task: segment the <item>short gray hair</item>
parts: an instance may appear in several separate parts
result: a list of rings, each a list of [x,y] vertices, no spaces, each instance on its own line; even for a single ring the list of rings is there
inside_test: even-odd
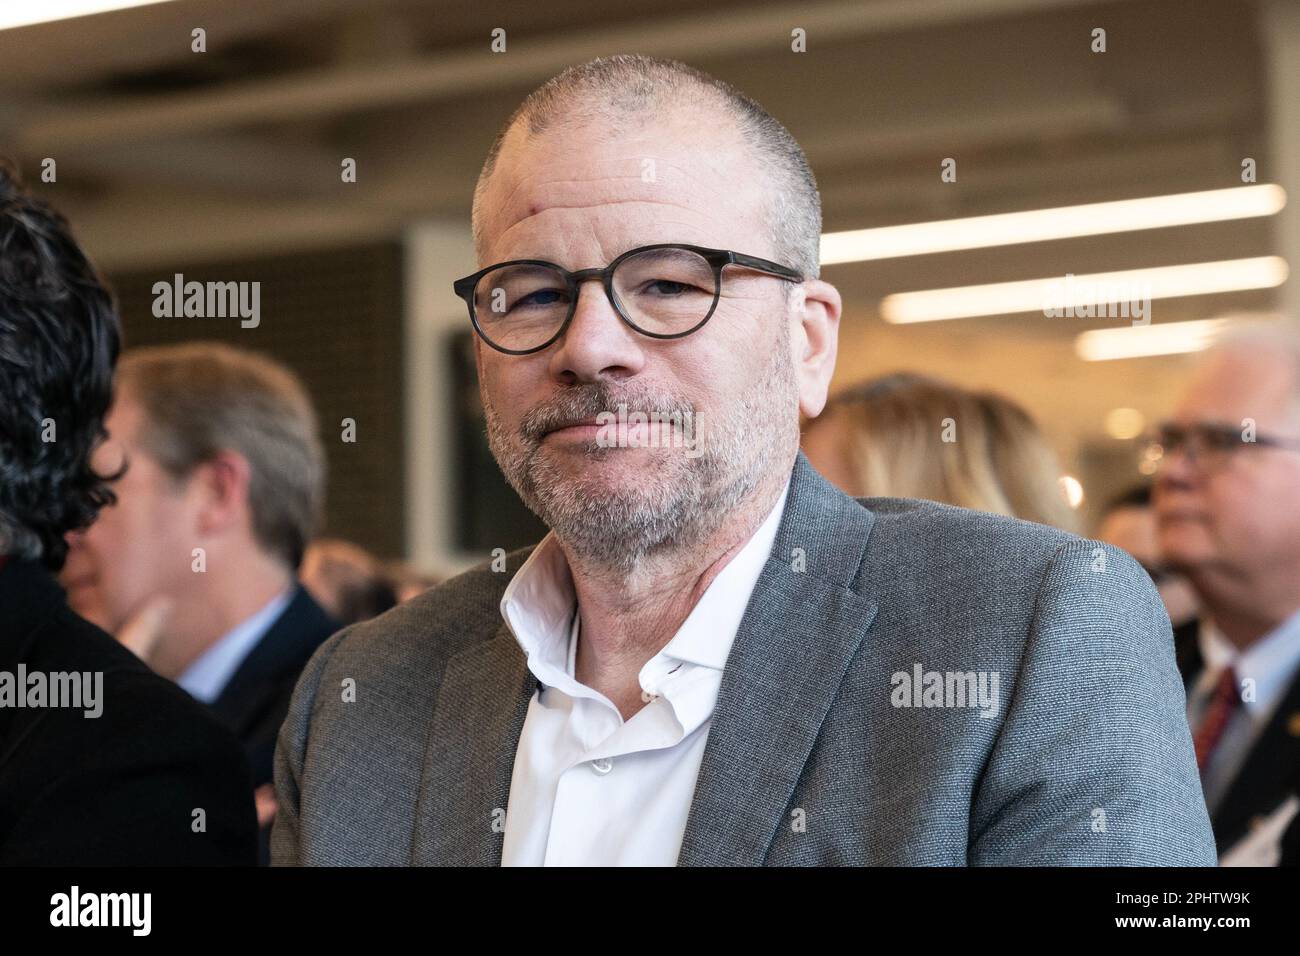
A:
[[[264,550],[295,570],[317,526],[323,506],[325,486],[325,462],[314,408],[302,382],[286,367],[268,357],[215,342],[196,342],[140,348],[125,353],[119,367],[118,386],[143,409],[148,426],[141,431],[141,443],[173,479],[183,479],[222,450],[234,450],[248,460],[251,474],[248,494],[254,537]]]
[[[820,261],[821,207],[816,181],[802,149],[786,128],[754,100],[729,84],[679,61],[626,54],[600,58],[566,69],[531,93],[509,117],[492,143],[475,189],[472,219],[475,248],[481,259],[483,251],[481,200],[508,133],[519,121],[528,121],[528,135],[538,135],[559,123],[573,124],[597,118],[618,128],[635,117],[685,101],[690,104],[712,103],[723,107],[766,174],[771,187],[764,212],[776,258],[808,278],[818,278]]]
[[[1228,351],[1277,356],[1287,361],[1292,371],[1293,394],[1296,402],[1300,406],[1300,323],[1291,319],[1280,317],[1273,321],[1251,321],[1231,326],[1213,340],[1207,355]]]

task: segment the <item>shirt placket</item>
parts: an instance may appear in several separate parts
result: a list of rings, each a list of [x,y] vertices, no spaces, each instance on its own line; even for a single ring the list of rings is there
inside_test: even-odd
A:
[[[608,788],[620,786],[619,762],[647,751],[672,748],[686,736],[669,700],[651,693],[652,699],[627,722],[601,694],[582,702],[582,715],[574,714],[575,722],[570,728],[583,748],[582,756],[558,776],[545,857],[546,865],[565,865],[573,861],[592,858],[589,849],[593,835],[613,830],[614,817],[620,813],[621,802],[609,799]],[[665,677],[668,669],[675,670],[680,662],[672,661],[659,675]],[[596,727],[594,720],[607,721],[608,733]],[[660,686],[652,681],[649,688]]]

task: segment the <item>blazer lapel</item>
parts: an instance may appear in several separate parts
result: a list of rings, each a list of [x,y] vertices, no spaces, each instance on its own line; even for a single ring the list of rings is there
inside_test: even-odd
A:
[[[411,862],[417,865],[454,865],[491,866],[500,865],[505,817],[516,749],[536,680],[528,669],[522,650],[503,621],[494,637],[456,654],[448,663],[438,692],[417,803]]]
[[[799,452],[777,538],[743,618],[725,668],[678,861],[679,865],[759,865],[764,859],[836,693],[876,613],[877,605],[855,589],[873,520],[871,512],[826,482]]]
[[[263,634],[226,684],[209,709],[237,736],[243,738],[282,692],[282,686],[286,680],[295,680],[317,647],[339,629],[339,625],[317,604],[302,585],[297,584],[290,601]]]

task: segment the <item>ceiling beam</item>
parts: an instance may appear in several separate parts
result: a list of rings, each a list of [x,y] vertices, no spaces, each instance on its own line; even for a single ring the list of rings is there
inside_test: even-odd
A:
[[[538,40],[513,39],[508,56],[487,52],[487,38],[476,48],[430,56],[409,62],[378,66],[343,66],[207,92],[190,92],[69,104],[19,125],[18,142],[25,150],[50,152],[70,146],[112,141],[144,140],[250,124],[305,120],[522,86],[550,76],[569,65],[614,52],[633,49],[644,54],[715,59],[788,45],[793,27],[805,28],[812,43],[833,45],[868,35],[1093,4],[1095,0],[823,0],[807,5],[778,5],[747,10],[741,18],[728,11],[600,28]]]

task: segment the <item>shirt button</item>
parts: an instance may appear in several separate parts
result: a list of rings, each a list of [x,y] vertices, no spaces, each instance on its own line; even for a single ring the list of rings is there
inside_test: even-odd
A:
[[[601,758],[599,759],[590,761],[589,766],[597,775],[603,776],[609,773],[612,769],[612,760],[608,758]]]

